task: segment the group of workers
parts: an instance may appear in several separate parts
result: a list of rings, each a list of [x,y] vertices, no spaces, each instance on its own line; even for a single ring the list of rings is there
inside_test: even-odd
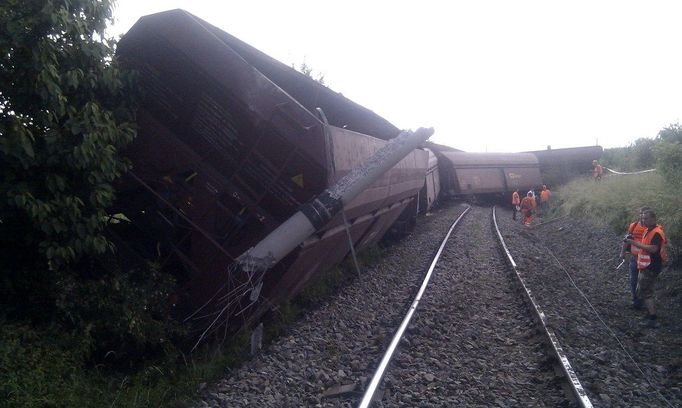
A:
[[[647,327],[658,327],[654,298],[654,286],[658,276],[667,260],[665,248],[666,240],[664,229],[657,221],[656,213],[650,207],[641,207],[639,214],[639,219],[629,224],[626,236],[623,241],[620,257],[624,262],[629,256],[629,284],[632,297],[632,305],[634,309],[639,310],[646,307],[646,315],[642,324]],[[531,189],[521,201],[518,190],[512,193],[513,219],[516,220],[517,211],[522,212],[524,225],[529,226],[533,219],[533,215],[538,207],[548,209],[551,191],[544,185],[539,195],[540,203],[536,202],[536,195]]]
[[[540,213],[545,214],[549,209],[551,192],[547,185],[543,185],[539,193],[532,189],[528,191],[525,197],[521,199],[517,188],[512,194],[512,200],[513,220],[516,220],[517,211],[523,215],[523,222],[525,226],[530,226],[532,222],[534,214],[540,209]]]
[[[632,297],[632,307],[637,310],[646,309],[646,314],[643,320],[643,325],[647,327],[658,327],[654,298],[654,286],[658,276],[667,260],[665,248],[666,240],[664,229],[657,221],[656,213],[649,207],[642,207],[639,212],[639,219],[628,225],[627,234],[623,241],[620,257],[624,263],[629,257],[629,284]],[[522,213],[524,226],[530,226],[533,220],[533,216],[540,207],[540,213],[546,213],[549,208],[551,192],[544,184],[538,195],[534,190],[529,190],[522,200],[517,189],[512,194],[513,219],[516,220],[517,211]],[[593,177],[595,181],[600,181],[603,174],[603,167],[594,159],[593,164]]]
[[[524,225],[530,226],[533,219],[533,215],[537,213],[539,207],[539,214],[545,214],[549,209],[551,192],[547,185],[543,185],[541,190],[537,193],[532,189],[528,191],[525,197],[521,200],[518,189],[512,193],[512,200],[513,220],[516,220],[517,212],[522,212]],[[599,164],[597,160],[593,160],[593,177],[595,181],[600,181],[603,174],[603,167]]]
[[[648,327],[658,327],[654,298],[654,284],[667,259],[665,248],[666,239],[663,227],[657,223],[656,213],[650,207],[641,207],[639,214],[639,219],[628,225],[627,234],[623,241],[620,256],[623,261],[629,256],[629,281],[632,298],[632,305],[634,309],[641,310],[643,305],[646,309],[646,315],[642,323]]]

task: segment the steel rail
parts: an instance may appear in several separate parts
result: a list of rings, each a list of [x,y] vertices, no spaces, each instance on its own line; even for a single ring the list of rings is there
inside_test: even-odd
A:
[[[659,390],[653,383],[624,345],[617,335],[605,321],[601,316],[585,294],[577,285],[567,269],[563,265],[550,248],[543,244],[543,245],[549,254],[563,271],[572,285],[584,299],[591,310],[607,331],[615,340],[631,362],[654,391],[669,407],[673,407],[673,405]]]
[[[549,327],[546,316],[536,301],[526,282],[517,269],[517,266],[502,236],[497,223],[496,216],[496,208],[493,206],[492,215],[495,229],[500,242],[513,269],[524,290],[527,297],[548,338],[557,358],[561,364],[562,370],[568,381],[575,397],[581,407],[587,408],[591,408],[592,404],[588,397],[559,342],[557,337],[553,330]]]
[[[448,240],[454,229],[467,212],[472,208],[468,206],[452,224],[441,244],[430,266],[422,284],[407,313],[395,334],[376,371],[368,387],[365,391],[363,398],[358,406],[360,408],[367,408],[373,400],[374,395],[382,379],[386,369],[414,313],[429,282],[434,269]]]

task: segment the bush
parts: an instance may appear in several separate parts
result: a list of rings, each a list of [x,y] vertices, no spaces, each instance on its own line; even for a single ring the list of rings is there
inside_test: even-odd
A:
[[[673,124],[660,131],[657,139],[658,143],[653,149],[657,160],[657,168],[669,184],[671,188],[679,190],[682,186],[682,127],[678,124]]]
[[[169,301],[169,296],[175,289],[175,281],[171,276],[161,273],[157,265],[150,264],[145,267],[126,271],[114,270],[108,273],[99,270],[98,279],[79,279],[67,275],[57,282],[58,294],[56,301],[57,308],[62,311],[70,326],[76,328],[94,340],[99,354],[114,352],[117,359],[130,359],[144,353],[152,354],[154,350],[162,350],[164,343],[181,338],[187,329],[172,317],[172,305]]]
[[[91,346],[86,336],[66,334],[56,329],[42,331],[23,325],[14,325],[2,322],[3,328],[0,335],[0,398],[4,407],[38,407],[77,406],[91,387],[84,383],[80,375],[84,360],[83,356],[89,355]]]
[[[657,164],[653,152],[653,147],[658,143],[655,139],[647,138],[640,138],[630,145],[626,147],[605,149],[602,158],[602,164],[607,167],[614,169],[618,171],[629,172],[654,168]]]

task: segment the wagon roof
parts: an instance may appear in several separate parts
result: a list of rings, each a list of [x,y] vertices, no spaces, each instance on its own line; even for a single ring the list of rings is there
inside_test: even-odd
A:
[[[459,152],[445,151],[441,154],[454,165],[457,166],[461,165],[465,166],[500,165],[527,165],[538,166],[538,160],[535,155],[528,153],[479,153]]]

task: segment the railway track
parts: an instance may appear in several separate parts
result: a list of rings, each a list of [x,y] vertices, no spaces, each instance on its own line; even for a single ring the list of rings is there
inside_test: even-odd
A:
[[[511,251],[518,259],[518,268],[525,277],[552,328],[563,345],[566,354],[591,400],[598,406],[622,406],[665,407],[682,406],[682,394],[665,386],[665,371],[661,363],[652,364],[645,361],[655,359],[651,345],[655,343],[656,330],[643,329],[637,324],[636,311],[629,310],[630,320],[625,322],[617,309],[630,308],[626,304],[614,302],[614,291],[603,282],[613,280],[617,277],[612,265],[604,265],[602,260],[594,254],[585,252],[585,259],[563,258],[559,240],[541,240],[544,234],[526,230],[518,224],[510,222],[509,217],[501,219],[501,228],[505,233]],[[589,246],[591,235],[588,231],[582,240]],[[604,276],[604,268],[611,275]],[[564,227],[553,227],[560,232]]]
[[[385,374],[386,390],[377,398],[374,388],[383,374],[391,349],[387,352],[359,406],[367,408],[374,397],[375,406],[573,406],[562,388],[563,378],[554,368],[556,361],[547,352],[545,336],[529,313],[503,255],[499,249],[489,209],[473,207],[471,214],[462,219],[454,235],[442,247],[431,267],[432,279],[408,328],[409,335],[402,339],[402,346]],[[410,311],[416,307],[417,298]]]
[[[203,392],[203,400],[193,406],[288,406],[359,407],[372,385],[374,372],[408,310],[414,313],[413,321],[405,325],[406,337],[395,345],[396,353],[381,383],[375,384],[374,406],[589,406],[589,400],[571,399],[566,391],[567,378],[548,351],[546,336],[532,317],[514,276],[496,240],[489,208],[472,207],[443,249],[440,262],[433,268],[431,280],[416,309],[413,300],[421,285],[425,269],[454,219],[461,214],[463,207],[451,206],[424,220],[410,237],[388,250],[383,260],[333,299],[292,326],[288,334],[270,346],[260,355]],[[521,273],[544,311],[549,329],[555,333],[595,406],[665,406],[664,399],[652,399],[652,394],[613,385],[631,381],[634,373],[615,370],[611,359],[615,352],[595,340],[597,335],[603,344],[607,337],[598,333],[592,318],[586,314],[581,328],[572,323],[580,320],[573,312],[584,308],[556,273],[558,267],[550,267],[536,251],[544,244],[533,240],[532,234],[503,217],[500,227]],[[574,302],[567,306],[564,296]]]
[[[361,270],[361,277],[345,288],[334,298],[307,313],[303,318],[289,327],[287,333],[269,346],[260,354],[237,369],[227,373],[224,379],[202,390],[200,400],[190,405],[194,407],[275,407],[292,406],[349,407],[356,406],[374,371],[374,366],[381,358],[404,314],[406,305],[410,304],[424,277],[424,266],[428,264],[454,219],[460,215],[465,207],[453,205],[438,209],[430,216],[424,218],[410,235],[384,252],[380,262]]]

